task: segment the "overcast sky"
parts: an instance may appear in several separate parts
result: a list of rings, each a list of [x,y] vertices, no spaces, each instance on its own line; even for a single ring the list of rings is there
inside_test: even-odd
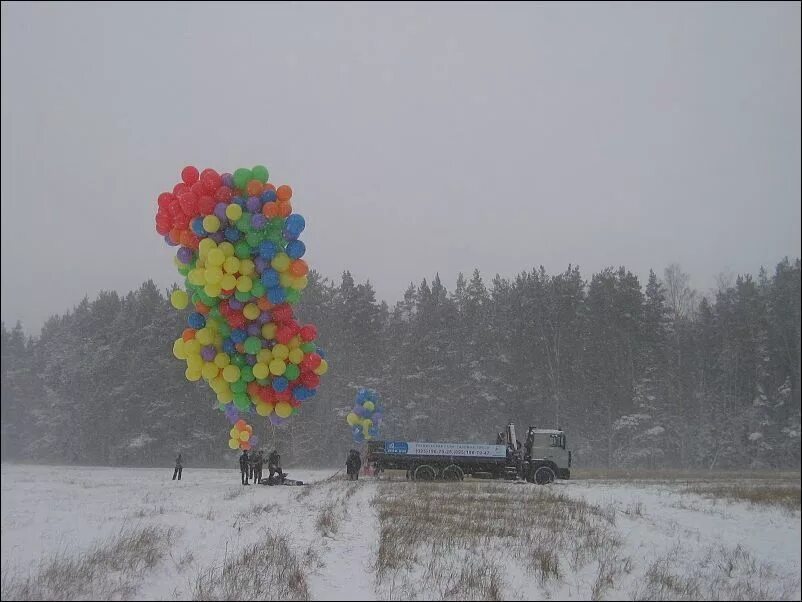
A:
[[[379,298],[395,303],[409,283],[438,273],[451,291],[458,272],[509,275],[543,264],[553,274],[577,263],[586,278],[606,266],[624,265],[642,277],[678,261],[702,291],[711,289],[719,272],[752,272],[800,252],[800,4],[783,4],[443,4],[226,4],[2,4],[2,319],[36,333],[45,319],[106,288],[126,292],[151,277],[164,289],[179,279],[172,262],[173,252],[153,230],[157,195],[175,185],[185,164],[231,171],[240,166],[267,165],[273,182],[292,184],[294,208],[306,217],[307,258],[313,268],[336,280],[344,269],[375,284]]]

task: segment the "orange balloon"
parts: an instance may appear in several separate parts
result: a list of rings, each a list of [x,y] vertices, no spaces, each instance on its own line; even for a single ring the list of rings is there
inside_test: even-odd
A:
[[[278,215],[285,218],[289,216],[292,212],[292,207],[289,201],[282,201],[277,203],[278,207]]]
[[[271,183],[268,182],[263,184],[265,192],[271,190],[276,190],[275,184]]]
[[[171,242],[175,244],[180,244],[180,238],[182,230],[176,228],[172,228],[168,234],[168,237]]]
[[[182,337],[185,342],[195,338],[195,334],[196,332],[194,329],[188,328],[183,331],[182,336]]]
[[[306,262],[302,259],[297,259],[291,262],[290,269],[291,273],[296,276],[302,276],[308,273],[308,266]]]
[[[193,236],[191,231],[184,230],[180,232],[179,240],[180,244],[187,247],[192,247],[192,240]]]
[[[241,449],[245,450],[249,450],[251,447],[249,443],[247,442],[242,442],[240,445]]]
[[[292,196],[292,188],[288,185],[280,185],[277,190],[277,197],[279,201],[289,201]]]
[[[257,306],[258,306],[260,310],[264,311],[268,310],[272,307],[272,303],[265,297],[260,297],[257,301]]]
[[[262,194],[263,190],[263,185],[260,181],[256,180],[252,180],[247,183],[246,190],[249,196],[258,196]]]
[[[195,303],[195,308],[197,312],[206,315],[210,312],[210,308],[201,302],[200,301]]]
[[[257,395],[259,392],[260,387],[259,386],[255,381],[252,381],[248,384],[246,389],[249,395]]]
[[[247,424],[245,428],[245,429],[248,433],[252,433],[253,431],[253,429],[251,425],[249,424]]]
[[[235,345],[235,349],[240,353],[245,353],[245,349],[243,344],[242,343],[238,343]]]
[[[244,420],[240,419],[235,423],[235,427],[239,430],[243,430],[245,428],[246,424]]]
[[[262,211],[263,215],[268,218],[274,218],[278,216],[279,210],[278,203],[273,202],[269,202],[264,204]]]

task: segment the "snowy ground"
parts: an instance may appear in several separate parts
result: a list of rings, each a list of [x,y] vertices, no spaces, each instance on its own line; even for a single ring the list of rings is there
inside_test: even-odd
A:
[[[687,481],[661,482],[569,481],[544,487],[504,482],[465,482],[458,484],[432,484],[364,479],[352,484],[330,471],[291,471],[291,476],[313,483],[304,487],[240,486],[237,471],[185,468],[182,482],[171,482],[172,469],[114,469],[2,465],[2,542],[3,600],[17,594],[31,597],[126,598],[150,600],[208,598],[350,600],[399,599],[800,599],[800,514],[798,501],[785,506],[757,504],[690,492]],[[723,483],[740,488],[800,488],[796,480]]]

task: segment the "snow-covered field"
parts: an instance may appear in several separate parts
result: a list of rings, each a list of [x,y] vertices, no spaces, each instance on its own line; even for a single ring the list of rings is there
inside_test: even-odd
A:
[[[363,478],[352,484],[330,471],[291,471],[291,476],[312,483],[303,487],[240,486],[238,471],[185,468],[182,481],[171,481],[172,469],[122,469],[2,465],[2,543],[3,597],[174,599],[308,599],[331,600],[417,599],[800,599],[800,505],[758,504],[721,497],[721,492],[688,492],[689,482],[569,481],[544,487],[506,482],[421,483]],[[716,482],[717,486],[798,491],[799,479],[779,483],[771,481]]]

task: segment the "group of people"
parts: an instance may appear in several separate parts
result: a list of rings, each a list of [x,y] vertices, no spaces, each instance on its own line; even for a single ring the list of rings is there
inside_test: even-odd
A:
[[[247,450],[244,450],[239,459],[241,475],[241,481],[242,485],[249,485],[251,479],[255,483],[260,483],[262,479],[263,467],[265,460],[263,451],[261,450],[249,455]],[[275,449],[267,457],[268,470],[269,472],[268,483],[273,484],[275,474],[279,482],[282,481],[285,475],[280,466],[280,456]]]

